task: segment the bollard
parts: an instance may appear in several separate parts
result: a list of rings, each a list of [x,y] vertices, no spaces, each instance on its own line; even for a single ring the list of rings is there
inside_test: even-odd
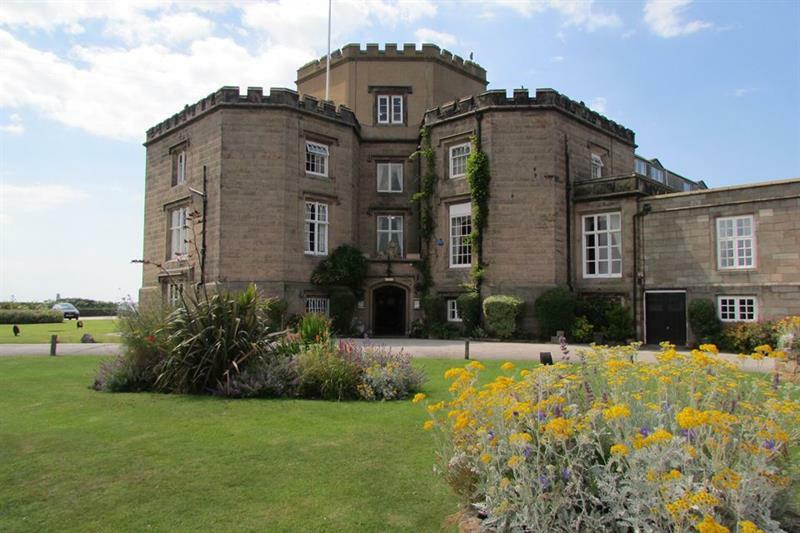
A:
[[[57,335],[51,335],[50,348],[50,355],[55,357],[56,353],[57,339]]]
[[[551,352],[540,352],[539,356],[540,362],[543,365],[553,365],[553,360]]]
[[[465,342],[465,354],[464,358],[467,360],[470,359],[470,343],[469,339],[466,339]]]

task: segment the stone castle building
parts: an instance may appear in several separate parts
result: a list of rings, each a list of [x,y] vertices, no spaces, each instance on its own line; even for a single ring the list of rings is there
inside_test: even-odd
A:
[[[286,299],[292,312],[328,311],[328,295],[310,283],[310,274],[319,261],[342,243],[358,247],[369,260],[369,275],[357,315],[373,335],[407,335],[412,321],[420,317],[420,261],[429,258],[434,293],[446,299],[448,320],[459,321],[454,299],[463,291],[472,264],[470,194],[465,174],[473,136],[488,157],[491,179],[488,223],[482,241],[486,268],[481,294],[515,294],[527,302],[522,328],[535,330],[532,302],[549,287],[564,286],[578,293],[615,295],[633,308],[639,337],[648,342],[687,340],[686,305],[694,297],[714,298],[723,321],[769,319],[800,312],[800,179],[713,190],[668,170],[657,160],[637,156],[634,132],[551,89],[487,91],[486,70],[435,46],[349,45],[331,54],[330,101],[325,101],[325,57],[298,69],[297,90],[224,87],[148,130],[142,304],[174,300],[188,282],[238,290],[253,282],[268,295]],[[424,162],[412,156],[420,145],[420,127],[426,127],[435,157],[434,227],[431,245],[426,249],[421,239],[419,206],[411,197],[419,191]]]

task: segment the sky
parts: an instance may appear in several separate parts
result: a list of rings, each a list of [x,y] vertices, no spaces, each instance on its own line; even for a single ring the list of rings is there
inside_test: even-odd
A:
[[[19,2],[4,0],[0,5],[0,300],[28,301],[67,297],[119,300],[130,295],[136,301],[142,266],[130,263],[142,255],[145,130],[224,85],[294,88],[297,67],[326,53],[327,2],[316,0],[176,2]],[[466,58],[470,55],[488,71],[489,89],[553,88],[634,130],[640,156],[657,157],[669,169],[713,187],[800,176],[800,1],[724,2],[681,0],[608,2],[563,0],[513,1],[333,0],[332,43],[334,49],[349,43],[433,42]]]

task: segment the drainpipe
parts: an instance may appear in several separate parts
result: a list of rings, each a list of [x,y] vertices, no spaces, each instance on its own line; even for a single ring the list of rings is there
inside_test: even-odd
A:
[[[640,324],[644,324],[645,317],[643,315],[639,321],[638,305],[639,301],[638,296],[640,292],[644,295],[644,276],[645,276],[643,259],[644,251],[644,242],[642,239],[641,225],[643,224],[643,217],[650,212],[650,204],[645,204],[640,207],[640,197],[636,196],[636,211],[633,217],[633,260],[632,303],[634,318],[634,327],[638,331]],[[644,337],[644,328],[642,328],[642,340],[647,341]],[[641,261],[642,265],[641,272],[639,266]],[[642,306],[642,312],[644,312],[643,304]],[[640,287],[640,277],[642,282]]]
[[[571,205],[572,201],[572,194],[570,164],[570,157],[568,145],[568,139],[566,134],[564,134],[565,173],[565,180],[566,184],[565,191],[566,219],[566,237],[567,235],[566,250],[567,285],[570,292],[574,291],[573,290],[572,254],[572,218],[571,220],[572,209]]]

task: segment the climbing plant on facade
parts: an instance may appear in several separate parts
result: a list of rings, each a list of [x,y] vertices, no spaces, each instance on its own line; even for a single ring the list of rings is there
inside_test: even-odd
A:
[[[482,245],[483,233],[488,221],[489,202],[490,193],[489,188],[490,177],[488,156],[481,150],[479,139],[475,136],[470,138],[471,150],[467,162],[467,182],[470,190],[471,208],[471,231],[470,238],[473,259],[470,274],[472,289],[479,293],[481,283],[485,273],[485,268]]]
[[[420,213],[420,233],[422,240],[423,248],[420,262],[417,266],[421,277],[417,289],[422,296],[426,296],[433,284],[430,261],[430,245],[433,238],[435,223],[433,204],[433,197],[438,179],[435,170],[435,152],[432,147],[429,128],[424,126],[420,132],[421,141],[419,150],[412,155],[412,157],[421,157],[424,168],[420,181],[420,190],[413,195],[411,201],[419,205]]]

